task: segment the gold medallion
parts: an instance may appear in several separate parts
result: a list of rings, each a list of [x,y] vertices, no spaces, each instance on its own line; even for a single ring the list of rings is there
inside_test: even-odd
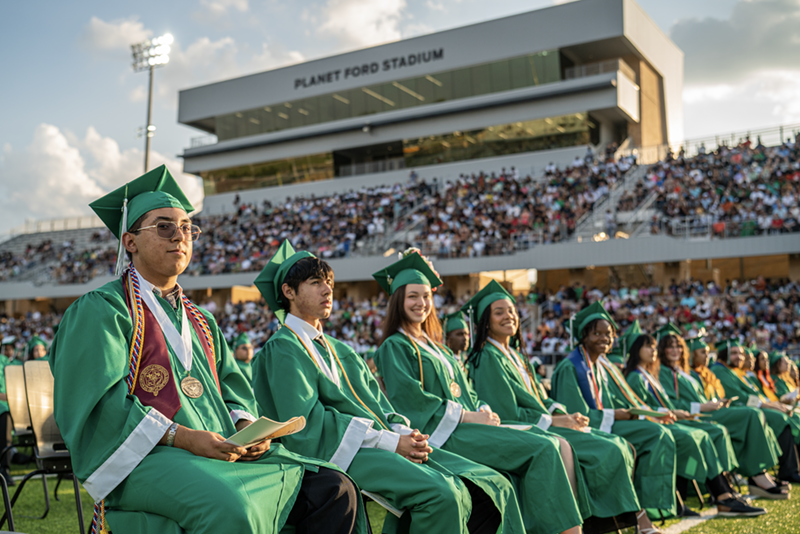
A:
[[[169,373],[164,367],[156,364],[152,364],[143,369],[139,376],[139,383],[143,390],[156,396],[158,395],[159,391],[165,387],[169,380]]]
[[[189,397],[195,399],[200,397],[203,393],[204,389],[202,383],[198,379],[188,376],[182,380],[180,385],[183,392]]]
[[[453,395],[458,399],[461,395],[461,389],[459,385],[454,381],[450,383],[450,390]]]

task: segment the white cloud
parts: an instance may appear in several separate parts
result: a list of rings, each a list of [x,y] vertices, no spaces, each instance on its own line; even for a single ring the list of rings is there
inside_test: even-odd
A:
[[[397,40],[403,37],[399,26],[403,19],[406,6],[406,0],[328,0],[323,10],[323,17],[324,21],[319,30],[324,35],[330,35],[337,39],[343,47],[365,47]]]
[[[764,70],[755,72],[745,80],[721,84],[697,84],[687,85],[684,91],[685,128],[690,138],[695,138],[700,136],[720,134],[724,136],[726,132],[745,132],[749,130],[766,127],[772,127],[782,124],[787,125],[800,122],[800,71],[784,70]]]
[[[708,18],[679,20],[670,30],[670,36],[685,53],[685,71],[687,83],[701,83],[708,84],[744,80],[758,70],[785,68],[790,65],[797,65],[797,58],[800,54],[800,0],[737,0],[729,19]]]
[[[139,43],[151,37],[154,33],[148,29],[135,17],[107,22],[93,16],[78,39],[83,46],[95,51],[120,52],[130,53],[131,44]]]
[[[8,145],[4,147],[0,173],[6,177],[0,201],[0,210],[4,215],[0,223],[0,234],[22,224],[28,219],[49,219],[90,214],[89,203],[102,195],[139,176],[143,166],[143,150],[134,148],[122,151],[115,140],[101,135],[91,126],[82,140],[52,125],[40,124],[34,131],[31,143],[19,151]],[[198,177],[181,173],[182,163],[151,150],[150,162],[151,168],[163,164],[167,165],[195,207],[202,206],[203,191]]]
[[[221,15],[225,15],[231,10],[235,10],[241,12],[247,12],[249,9],[249,5],[248,0],[201,0],[201,4],[212,14]]]

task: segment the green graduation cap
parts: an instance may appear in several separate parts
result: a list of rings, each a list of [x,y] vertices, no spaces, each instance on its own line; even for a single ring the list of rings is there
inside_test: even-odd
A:
[[[682,339],[683,335],[679,327],[677,327],[673,322],[670,322],[656,330],[655,335],[657,342],[663,337],[672,334]]]
[[[780,359],[786,356],[785,352],[779,351],[772,351],[774,352],[770,352],[768,358],[769,362],[769,366],[771,367],[777,364]]]
[[[516,301],[512,294],[505,289],[500,283],[495,280],[491,280],[486,286],[479,291],[468,301],[462,306],[461,311],[472,317],[472,319],[476,324],[479,323],[486,309],[494,302],[504,299],[509,301],[514,304]]]
[[[731,338],[720,340],[715,343],[715,349],[718,351],[725,347],[729,351],[733,347],[744,347],[738,337]]]
[[[572,319],[570,328],[572,337],[576,340],[580,340],[584,329],[590,322],[596,319],[603,319],[609,322],[614,329],[618,331],[620,329],[611,316],[599,301],[595,301],[594,303],[578,312]]]
[[[612,349],[606,356],[608,360],[614,363],[624,364],[629,350],[638,336],[643,333],[638,318],[620,335]]]
[[[287,312],[281,307],[282,295],[281,288],[289,271],[299,260],[316,256],[306,251],[296,252],[287,238],[281,245],[277,251],[254,281],[254,283],[277,318],[283,325]]]
[[[710,346],[703,340],[702,336],[691,338],[686,340],[688,349],[690,353],[694,352],[696,350],[704,348]]]
[[[454,313],[449,314],[444,317],[444,333],[447,334],[453,331],[461,329],[469,329],[467,321],[462,311],[458,311]]]
[[[121,273],[124,255],[124,248],[121,241],[121,236],[143,215],[152,210],[171,207],[182,209],[188,214],[195,210],[165,165],[161,165],[95,201],[89,204],[91,208],[120,242],[118,252],[116,271],[117,277]]]
[[[249,337],[246,333],[241,333],[233,339],[232,344],[232,350],[234,351],[240,346],[244,345],[251,344]]]
[[[422,257],[417,249],[413,249],[402,257],[403,258],[372,275],[379,285],[383,289],[390,295],[394,293],[398,288],[410,284],[422,284],[434,289],[440,286],[443,282],[432,268],[426,259]]]

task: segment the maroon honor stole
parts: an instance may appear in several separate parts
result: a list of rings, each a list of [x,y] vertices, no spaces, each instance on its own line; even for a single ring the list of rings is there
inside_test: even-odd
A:
[[[159,323],[142,299],[137,276],[132,276],[133,266],[122,277],[125,298],[133,324],[133,333],[130,350],[130,367],[127,382],[129,392],[135,395],[143,405],[153,407],[169,419],[173,418],[181,406],[176,379],[172,371],[167,343]],[[187,297],[182,295],[182,302],[190,322],[201,343],[219,391],[221,391],[216,367],[213,341],[208,323],[202,314]]]

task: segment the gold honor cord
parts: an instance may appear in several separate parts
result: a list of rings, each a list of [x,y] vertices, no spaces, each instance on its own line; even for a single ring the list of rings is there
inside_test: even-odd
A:
[[[324,343],[334,356],[351,391],[360,404],[373,416],[374,420],[386,430],[390,430],[360,398],[356,393],[352,385],[349,380],[349,378],[342,365],[335,350],[327,341],[323,334],[322,338]],[[319,368],[319,364],[314,357],[312,352],[302,339],[292,328],[285,324],[283,326],[293,333],[304,347],[314,364]]]
[[[643,373],[642,374],[645,380],[649,385],[659,403],[664,408],[668,409],[668,408],[661,396],[658,392],[658,388],[655,382],[655,378],[651,376],[648,376]],[[643,371],[647,372],[646,370]]]
[[[630,403],[641,408],[647,408],[647,406],[636,394],[624,380],[620,383],[615,373],[615,370],[606,365],[601,363],[607,371],[628,401]]]
[[[531,386],[527,389],[531,390],[542,407],[546,409],[535,379],[528,366],[520,353],[513,348],[509,347],[509,349],[515,352],[519,358],[531,382]],[[527,388],[528,387],[526,382],[525,384]],[[523,382],[525,382],[524,377],[523,378]]]

